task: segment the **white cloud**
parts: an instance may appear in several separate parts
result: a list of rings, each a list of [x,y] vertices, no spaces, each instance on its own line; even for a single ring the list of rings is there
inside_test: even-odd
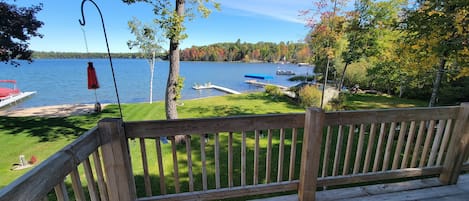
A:
[[[300,10],[304,10],[312,7],[311,1],[299,0],[218,0],[217,2],[221,3],[222,11],[224,7],[225,8],[237,9],[238,10],[243,11],[254,14],[261,15],[272,18],[285,21],[297,23],[304,24],[304,20],[298,16]],[[244,13],[239,13],[237,14],[241,15]]]

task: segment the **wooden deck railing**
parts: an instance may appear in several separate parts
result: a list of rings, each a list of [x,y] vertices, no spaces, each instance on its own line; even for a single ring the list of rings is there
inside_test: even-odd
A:
[[[199,119],[184,119],[163,121],[123,122],[118,119],[104,119],[94,128],[23,176],[8,186],[0,190],[0,201],[19,200],[47,200],[48,193],[55,190],[56,200],[68,200],[71,195],[77,200],[213,200],[291,191],[298,192],[298,200],[314,200],[317,187],[323,187],[422,176],[439,176],[442,184],[453,184],[462,170],[469,170],[469,103],[460,106],[448,107],[334,112],[325,113],[317,109],[308,109],[305,114],[281,114]],[[178,145],[172,136],[183,135],[183,142]],[[169,138],[169,143],[163,143],[163,138]]]

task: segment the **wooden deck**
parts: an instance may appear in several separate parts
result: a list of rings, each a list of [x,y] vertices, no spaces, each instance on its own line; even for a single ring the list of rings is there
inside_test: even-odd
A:
[[[382,201],[397,201],[408,200],[431,201],[469,201],[469,174],[464,174],[459,177],[458,183],[455,185],[442,185],[438,180],[438,178],[433,178],[394,183],[373,185],[347,188],[321,191],[317,191],[317,201],[365,201],[373,201],[377,200]],[[251,200],[254,201],[298,201],[297,194],[289,195],[263,199]]]

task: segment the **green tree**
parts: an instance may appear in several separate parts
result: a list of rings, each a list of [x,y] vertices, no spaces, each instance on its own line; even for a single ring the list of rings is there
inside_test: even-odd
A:
[[[135,37],[135,40],[130,40],[126,43],[130,49],[137,47],[139,50],[143,58],[147,59],[150,69],[150,91],[149,102],[152,103],[153,97],[153,84],[155,61],[155,57],[156,53],[161,51],[162,47],[158,44],[162,42],[157,35],[157,28],[147,24],[142,24],[142,22],[135,17],[127,23],[132,33]]]
[[[124,3],[130,4],[139,2],[143,2],[149,4],[153,7],[153,11],[156,17],[154,21],[163,32],[165,38],[169,39],[169,72],[166,89],[165,98],[166,119],[178,119],[177,106],[177,92],[180,63],[180,42],[186,38],[184,22],[187,19],[192,19],[196,15],[190,12],[186,12],[186,0],[174,0],[174,2],[170,0],[123,0]],[[206,4],[212,4],[218,10],[220,5],[212,0],[189,0],[191,7],[188,9],[196,8],[203,17],[208,17],[211,12],[211,10],[206,7]]]
[[[463,68],[467,69],[468,65],[467,61],[457,59],[465,56],[469,47],[469,1],[463,0],[444,1],[436,0],[418,0],[415,7],[407,10],[403,26],[408,32],[408,43],[414,47],[421,49],[421,52],[425,52],[431,57],[438,58],[438,61],[427,67],[436,71],[429,103],[429,107],[434,107],[438,96],[438,92],[445,72],[451,68],[458,67],[461,72],[466,72]]]
[[[17,7],[16,5],[8,4],[2,0],[0,3],[0,62],[9,63],[15,66],[19,66],[19,63],[14,61],[15,59],[32,61],[31,56],[33,51],[29,50],[29,45],[28,41],[33,37],[38,37],[42,38],[42,35],[37,31],[44,23],[36,19],[36,15],[42,8],[42,4],[36,5],[29,7]]]

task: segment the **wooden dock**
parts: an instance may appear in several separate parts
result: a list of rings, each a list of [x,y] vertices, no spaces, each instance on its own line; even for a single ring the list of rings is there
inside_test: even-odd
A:
[[[242,93],[228,88],[216,85],[209,83],[208,84],[200,85],[194,85],[192,88],[196,90],[207,89],[215,89],[226,93],[233,94],[240,94]]]
[[[245,83],[251,84],[251,85],[263,87],[268,86],[275,86],[281,89],[285,90],[289,88],[290,87],[279,85],[269,83],[261,82],[260,82],[256,80],[246,80]]]
[[[14,96],[8,97],[10,98],[2,99],[0,102],[0,108],[10,105],[28,97],[36,93],[35,91],[31,92],[22,92],[19,94]]]

